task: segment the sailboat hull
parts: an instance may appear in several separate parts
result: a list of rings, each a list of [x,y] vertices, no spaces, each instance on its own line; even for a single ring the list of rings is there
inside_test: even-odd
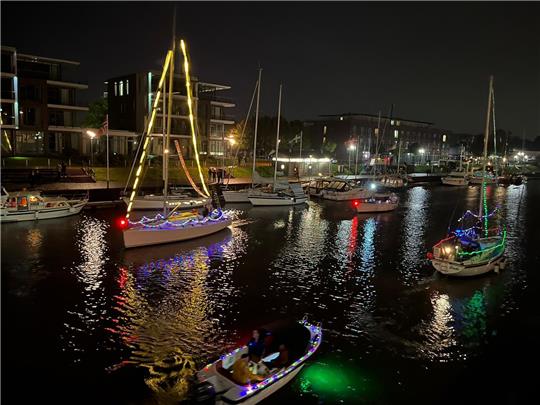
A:
[[[504,266],[504,257],[502,253],[490,261],[473,265],[467,265],[463,263],[452,262],[435,259],[431,260],[432,264],[437,271],[445,275],[464,277],[481,275],[495,270],[496,271]]]
[[[179,205],[178,210],[198,208],[202,207],[210,202],[212,199],[198,198],[180,198],[172,196],[169,196],[167,202],[168,208],[173,209]],[[154,196],[150,197],[136,197],[133,201],[132,210],[158,210],[163,209],[164,204],[164,200],[163,196]],[[129,203],[129,198],[125,197],[122,199],[127,206]]]
[[[249,190],[240,190],[234,191],[230,190],[224,191],[222,193],[226,203],[250,203],[250,201],[248,197],[248,195],[251,190],[247,189]]]
[[[249,200],[253,206],[287,206],[298,205],[303,204],[307,202],[307,197],[284,197],[276,195],[270,195],[266,196],[256,197],[250,196]]]
[[[451,177],[445,177],[441,178],[441,182],[445,185],[454,186],[466,186],[470,183],[469,182],[466,178],[458,177],[453,177],[449,176]]]
[[[190,226],[175,228],[177,227],[163,228],[152,228],[140,226],[124,230],[123,233],[124,247],[129,248],[177,242],[203,237],[220,231],[231,225],[231,219],[227,218],[222,219],[208,222],[201,224],[197,224]]]

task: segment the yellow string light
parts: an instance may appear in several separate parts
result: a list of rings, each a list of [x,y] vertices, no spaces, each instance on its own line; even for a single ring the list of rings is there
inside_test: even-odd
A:
[[[173,55],[173,50],[168,50],[166,58],[164,64],[162,73],[156,94],[156,99],[153,105],[152,110],[151,116],[145,133],[146,137],[141,153],[138,169],[137,169],[135,178],[127,209],[126,218],[129,218],[131,210],[133,205],[133,201],[136,195],[136,191],[139,183],[139,179],[145,159],[147,151],[146,151],[154,125],[154,121],[157,113],[157,108],[161,94],[161,90]]]
[[[184,58],[184,66],[186,87],[187,93],[189,113],[189,118],[191,130],[193,147],[194,147],[195,158],[203,190],[206,194],[207,198],[210,194],[206,186],[200,163],[195,130],[194,119],[192,105],[192,91],[190,83],[189,65],[185,42],[181,39],[180,44]]]

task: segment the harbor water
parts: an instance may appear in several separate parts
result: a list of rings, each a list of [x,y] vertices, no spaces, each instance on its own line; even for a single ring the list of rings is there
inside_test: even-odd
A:
[[[2,394],[7,403],[173,404],[185,400],[193,372],[237,345],[246,342],[253,328],[283,318],[308,318],[323,325],[323,343],[294,381],[262,403],[365,404],[409,403],[420,404],[457,403],[527,403],[528,395],[534,391],[534,373],[526,370],[538,360],[539,317],[537,311],[540,228],[540,182],[531,181],[521,186],[486,187],[490,207],[500,205],[508,230],[507,267],[499,273],[461,280],[437,275],[425,257],[432,245],[445,236],[450,220],[457,220],[466,209],[477,210],[479,187],[416,186],[400,192],[400,207],[394,212],[376,215],[356,214],[351,202],[311,201],[303,207],[254,207],[244,204],[225,207],[234,218],[232,227],[213,236],[182,243],[125,250],[116,220],[125,213],[119,209],[94,209],[69,218],[2,225]]]

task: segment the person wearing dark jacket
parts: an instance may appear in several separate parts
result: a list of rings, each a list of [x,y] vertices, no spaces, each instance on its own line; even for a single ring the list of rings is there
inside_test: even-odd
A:
[[[252,362],[258,363],[262,356],[265,348],[264,341],[264,334],[262,330],[254,330],[252,337],[248,343],[248,353]]]

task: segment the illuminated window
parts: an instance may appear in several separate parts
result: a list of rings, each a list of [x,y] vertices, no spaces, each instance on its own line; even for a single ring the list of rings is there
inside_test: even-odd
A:
[[[123,81],[120,81],[119,86],[119,95],[122,96],[124,95],[124,85]]]
[[[117,96],[118,94],[118,83],[116,82],[114,82],[114,95]]]
[[[326,124],[323,128],[323,133],[325,136],[327,132],[327,128]]]
[[[442,141],[445,142],[446,142],[446,136],[444,133],[443,136]]]
[[[394,125],[394,120],[391,120],[391,125]]]
[[[394,130],[394,137],[397,139],[399,135],[399,131],[397,130],[398,129]]]
[[[341,115],[340,120],[343,121],[343,117]]]
[[[125,94],[128,95],[129,93],[129,80],[126,80],[126,86],[125,91],[126,89]]]

